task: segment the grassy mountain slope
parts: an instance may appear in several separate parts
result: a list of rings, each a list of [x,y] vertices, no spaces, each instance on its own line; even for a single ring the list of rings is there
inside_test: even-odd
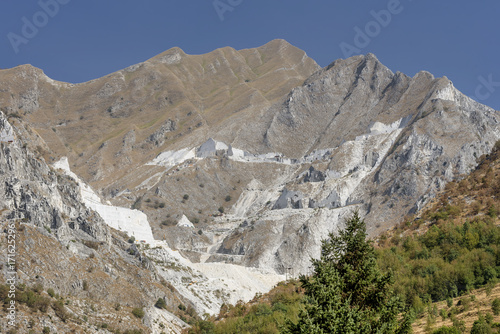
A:
[[[51,80],[39,69],[26,65],[0,71],[0,87],[9,87],[9,91],[0,89],[0,105],[6,114],[17,114],[27,119],[44,139],[53,152],[52,157],[68,156],[76,173],[98,188],[117,180],[132,168],[148,161],[167,148],[185,147],[201,143],[216,132],[222,141],[231,142],[238,130],[254,118],[258,110],[263,110],[311,75],[319,66],[302,51],[281,40],[274,40],[259,48],[239,50],[227,47],[202,55],[188,55],[178,48],[173,48],[144,62],[95,80],[75,85]]]

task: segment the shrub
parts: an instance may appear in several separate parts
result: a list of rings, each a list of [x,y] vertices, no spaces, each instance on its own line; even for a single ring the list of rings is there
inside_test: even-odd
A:
[[[8,114],[8,118],[20,118],[18,119],[22,118],[20,114],[17,112],[13,112]]]
[[[183,200],[188,200],[189,199],[189,195],[188,194],[184,194],[183,196]]]
[[[156,307],[160,309],[166,309],[167,306],[165,300],[163,298],[159,298],[155,304],[155,308]]]
[[[228,194],[225,198],[226,203],[227,202],[231,201],[232,197],[229,195]]]
[[[497,280],[490,280],[487,285],[486,284],[485,291],[487,296],[490,296],[494,287],[495,287],[496,281]]]
[[[256,308],[254,313],[258,316],[263,316],[272,314],[272,311],[268,304],[257,304]]]
[[[54,298],[55,294],[54,290],[51,288],[50,287],[47,291],[48,295],[53,298]]]
[[[52,307],[57,316],[64,322],[69,318],[69,315],[61,300],[56,302],[52,303]]]
[[[50,305],[50,300],[47,298],[41,297],[35,302],[34,307],[35,308],[44,313],[46,313]]]
[[[470,334],[488,334],[493,333],[491,326],[489,325],[483,317],[480,317],[478,320],[474,321]]]
[[[222,215],[224,213],[224,209],[222,206],[218,208],[218,210]]]
[[[445,321],[448,316],[448,312],[444,309],[446,308],[442,308],[443,309],[440,309],[439,314],[441,317],[443,322],[444,321]]]
[[[492,303],[492,311],[494,315],[500,315],[500,300],[499,298],[495,298]]]
[[[470,309],[471,299],[468,297],[462,297],[457,304],[457,306],[462,306],[462,311],[468,311]]]
[[[39,292],[43,291],[43,285],[39,283],[38,283],[32,288],[35,293],[41,293]]]
[[[496,218],[498,214],[498,213],[495,206],[493,205],[492,205],[489,207],[488,214],[491,218]]]
[[[197,333],[208,333],[206,334],[212,333],[216,333],[214,332],[215,328],[215,325],[211,322],[203,320],[199,320],[193,327],[194,332]]]
[[[135,308],[132,310],[132,314],[136,317],[142,319],[144,317],[145,313],[143,309],[141,308]]]
[[[47,334],[50,333],[50,328],[46,326],[47,327],[44,327],[42,332],[43,334]]]
[[[458,329],[454,327],[443,326],[438,329],[432,332],[432,334],[461,334],[461,331]]]
[[[0,285],[0,301],[2,301],[6,302],[8,300],[9,288],[7,285]]]
[[[142,197],[137,198],[136,200],[131,207],[131,209],[136,210],[140,210],[142,202]]]
[[[471,205],[472,214],[477,215],[481,210],[482,206],[480,202],[476,200],[477,201],[473,201]]]

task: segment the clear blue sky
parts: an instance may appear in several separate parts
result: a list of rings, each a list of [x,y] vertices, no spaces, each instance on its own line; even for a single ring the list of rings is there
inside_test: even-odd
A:
[[[73,83],[91,80],[150,58],[174,46],[180,47],[188,54],[204,53],[227,45],[239,49],[260,46],[273,39],[282,38],[305,51],[322,66],[350,54],[342,51],[341,46],[351,45],[356,53],[373,53],[393,71],[400,71],[412,76],[420,70],[426,70],[437,76],[448,76],[459,90],[500,111],[500,0],[350,0],[101,0],[2,0],[0,6],[0,69],[28,63],[44,70],[47,75],[54,79]],[[371,13],[386,10],[378,21]],[[356,27],[369,36],[356,37]],[[50,15],[43,13],[41,3],[52,4],[45,9]],[[33,24],[38,31],[28,28]],[[58,2],[59,8],[54,7],[53,2]],[[215,8],[214,4],[219,5],[219,13]]]

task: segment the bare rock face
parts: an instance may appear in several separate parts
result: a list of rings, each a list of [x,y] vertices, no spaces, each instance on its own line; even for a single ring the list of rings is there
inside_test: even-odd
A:
[[[0,186],[1,199],[0,206],[6,210],[3,214],[8,220],[19,220],[32,223],[37,226],[52,230],[63,242],[68,243],[73,234],[103,242],[110,243],[110,236],[108,228],[101,219],[83,205],[78,187],[73,180],[58,173],[48,166],[44,161],[37,157],[24,146],[21,138],[11,142],[1,142],[2,147],[0,151],[0,168],[2,172]],[[4,114],[0,111],[0,123],[2,127],[1,131],[11,127]]]
[[[2,230],[9,224],[15,228],[16,251],[15,255],[16,283],[32,286],[39,283],[45,289],[53,288],[59,294],[72,300],[71,314],[83,317],[86,302],[98,303],[101,308],[112,314],[111,318],[119,318],[118,311],[112,307],[119,304],[140,307],[153,304],[160,297],[165,299],[170,310],[174,311],[182,298],[176,292],[161,284],[156,271],[149,261],[138,252],[134,253],[130,244],[123,240],[126,236],[110,229],[97,213],[88,208],[83,202],[80,187],[74,179],[47,165],[42,155],[47,146],[23,121],[12,117],[8,119],[0,110],[0,133],[8,133],[10,136],[2,136],[0,143],[0,211]],[[53,330],[59,332],[71,331],[65,323],[56,318],[49,321],[50,314],[32,315],[22,307],[18,312],[20,318],[37,319],[32,327],[41,332],[44,321],[50,322]],[[168,311],[162,311],[171,324],[173,332],[180,332],[185,324]],[[7,244],[5,233],[0,243],[0,259],[6,264]],[[7,265],[0,269],[0,276],[4,282],[13,275],[8,273]],[[127,329],[131,326],[141,328],[141,322],[132,320]],[[20,331],[27,331],[28,321],[20,323]],[[0,331],[7,331],[6,324],[1,323]],[[151,320],[156,320],[160,315],[155,315]],[[116,326],[125,328],[117,322]]]
[[[148,137],[148,142],[152,143],[156,146],[161,146],[164,144],[166,137],[165,137],[167,133],[171,132],[176,130],[177,126],[176,127],[176,122],[171,120],[172,119],[167,119],[161,127]]]
[[[420,72],[413,79],[401,73],[394,74],[379,62],[373,54],[336,61],[326,68],[314,74],[300,87],[293,89],[283,101],[271,107],[254,127],[260,129],[262,136],[255,136],[254,131],[242,132],[232,145],[244,149],[252,148],[258,152],[280,152],[300,169],[288,176],[274,202],[272,215],[263,207],[258,216],[267,224],[259,224],[261,231],[256,230],[258,225],[238,231],[239,241],[235,240],[236,232],[227,237],[236,245],[235,254],[245,254],[242,261],[250,265],[271,266],[278,270],[289,267],[307,271],[307,261],[296,261],[306,254],[319,254],[319,235],[325,237],[329,231],[342,225],[342,217],[357,208],[365,217],[370,235],[374,235],[398,222],[407,214],[415,213],[448,182],[469,172],[476,166],[479,156],[489,153],[496,141],[500,139],[500,113],[476,102],[460,93],[447,78],[435,78],[427,72]],[[276,232],[273,244],[262,245],[260,240],[270,240]],[[308,164],[313,164],[307,171],[303,170]],[[332,212],[343,213],[337,216]]]
[[[372,174],[364,179],[361,185],[350,195],[350,201],[365,202],[365,209],[374,222],[393,222],[402,216],[402,211],[398,208],[411,206],[410,212],[416,212],[422,203],[421,196],[430,197],[446,182],[461,174],[468,173],[476,164],[475,160],[481,155],[489,152],[499,135],[497,112],[470,99],[456,90],[447,78],[435,79],[431,74],[424,72],[419,73],[412,79],[401,73],[394,74],[379,62],[372,54],[337,61],[310,77],[303,86],[296,88],[289,94],[284,103],[273,106],[266,114],[273,115],[271,120],[262,119],[263,128],[268,127],[261,139],[260,149],[284,153],[288,157],[300,158],[314,151],[330,148],[339,148],[332,156],[330,166],[334,171],[343,166],[334,157],[345,143],[367,140],[364,134],[375,135],[390,131],[400,131],[396,141],[385,155],[375,150],[366,153],[363,164],[372,169]],[[397,125],[391,129],[377,128],[377,124]],[[312,177],[306,176],[305,183]],[[400,205],[395,205],[395,201],[400,201]],[[351,154],[347,148],[345,154]]]
[[[284,188],[281,195],[275,203],[273,207],[273,210],[277,210],[281,209],[290,208],[302,209],[304,207],[302,202],[304,195],[299,192],[290,191],[286,188]]]

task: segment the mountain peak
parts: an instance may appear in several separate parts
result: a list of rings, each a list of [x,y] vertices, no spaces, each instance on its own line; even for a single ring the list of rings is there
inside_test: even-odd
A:
[[[177,47],[173,47],[152,58],[149,60],[156,61],[166,64],[176,64],[180,62],[186,55],[186,54],[181,48]]]
[[[435,78],[435,76],[431,73],[427,71],[423,70],[424,71],[420,71],[412,78],[415,80],[419,80],[423,79],[430,80],[434,80]]]
[[[283,39],[275,39],[257,48],[258,50],[262,50],[266,52],[275,53],[279,53],[277,54],[283,55],[286,53],[299,53],[305,54],[305,51],[302,50],[291,44],[285,40]]]
[[[375,54],[371,53],[367,53],[365,56],[365,59],[368,60],[379,61]]]
[[[274,39],[269,42],[263,45],[266,46],[278,46],[283,47],[283,46],[287,47],[290,46],[294,46],[284,39]]]

